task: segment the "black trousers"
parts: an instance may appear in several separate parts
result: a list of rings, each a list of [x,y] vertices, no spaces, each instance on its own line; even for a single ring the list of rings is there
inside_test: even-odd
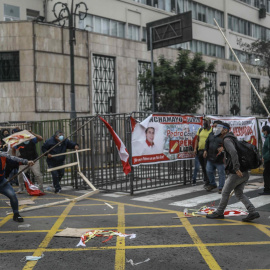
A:
[[[206,168],[207,159],[203,157],[204,150],[198,150],[197,155],[202,169],[204,180],[205,183],[208,184],[209,184],[209,180],[207,175]]]
[[[263,175],[264,179],[264,192],[265,192],[269,193],[270,191],[270,160],[268,163],[267,161],[264,165],[264,171]]]

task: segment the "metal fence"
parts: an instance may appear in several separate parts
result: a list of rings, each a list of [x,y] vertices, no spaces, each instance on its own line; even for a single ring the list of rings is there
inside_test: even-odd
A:
[[[194,160],[187,160],[151,165],[142,165],[132,168],[132,171],[127,177],[123,172],[122,164],[116,147],[108,130],[98,117],[88,116],[90,117],[80,117],[76,119],[76,124],[77,128],[82,127],[72,139],[78,142],[81,149],[89,148],[92,150],[79,153],[80,165],[83,173],[97,188],[109,191],[118,191],[132,193],[139,190],[179,184],[184,184],[191,183]],[[1,127],[6,127],[12,130],[16,125],[22,129],[32,130],[33,132],[42,136],[44,141],[52,136],[58,130],[63,131],[67,137],[71,134],[71,122],[68,118],[63,120],[59,120],[32,122],[18,122],[0,123]],[[109,114],[102,116],[113,128],[125,144],[131,154],[131,137],[130,114]],[[71,167],[65,170],[65,174],[61,182],[62,185],[70,185],[77,189],[86,189],[90,187],[77,175],[76,167]],[[40,160],[41,171],[43,174],[44,183],[52,183],[51,174],[47,172],[46,156]],[[142,120],[146,118],[149,114],[145,112],[132,113],[136,119]],[[66,155],[66,163],[74,162],[76,157],[75,155]],[[37,144],[37,153],[42,154],[41,150],[42,142]],[[200,172],[197,179],[202,177]]]

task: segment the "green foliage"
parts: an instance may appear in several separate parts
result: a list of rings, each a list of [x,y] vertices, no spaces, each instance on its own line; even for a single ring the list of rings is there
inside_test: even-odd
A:
[[[268,40],[258,40],[250,44],[239,42],[240,47],[247,53],[257,55],[260,60],[260,66],[258,66],[258,70],[261,74],[262,71],[266,71],[268,75],[269,79],[270,77],[270,41]],[[258,89],[259,93],[263,93],[263,102],[264,102],[267,109],[270,110],[270,86]],[[267,114],[263,106],[262,106],[260,102],[258,105],[254,105],[248,108],[250,109],[252,114],[267,115]]]
[[[195,113],[203,101],[204,88],[202,87],[203,83],[207,83],[208,79],[204,76],[206,72],[214,71],[215,67],[215,62],[207,63],[203,60],[202,55],[197,53],[192,58],[189,51],[179,50],[178,56],[175,62],[168,60],[163,56],[159,57],[158,62],[155,66],[154,71],[154,79],[151,78],[151,72],[150,70],[139,76],[140,83],[144,90],[151,93],[151,84],[153,80],[155,91],[155,111],[160,112]]]

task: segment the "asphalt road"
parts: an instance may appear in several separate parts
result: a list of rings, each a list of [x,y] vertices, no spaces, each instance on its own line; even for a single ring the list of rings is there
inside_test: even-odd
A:
[[[200,270],[209,269],[215,270],[222,269],[270,269],[270,196],[259,197],[258,192],[263,187],[254,185],[251,189],[246,188],[246,194],[259,206],[260,218],[248,223],[242,221],[243,216],[228,217],[223,220],[210,220],[203,217],[185,217],[183,211],[188,208],[189,214],[204,205],[217,205],[220,197],[215,189],[209,193],[204,190],[201,185],[195,186],[178,186],[156,190],[139,192],[132,196],[122,193],[109,193],[101,192],[78,202],[71,201],[50,207],[20,213],[26,221],[20,224],[13,221],[11,215],[6,216],[6,212],[11,208],[6,204],[7,198],[0,194],[0,269],[51,269],[60,270],[64,269],[73,270],[95,269],[99,270],[116,269],[141,269],[152,270],[196,269]],[[126,234],[136,234],[136,238],[114,236],[110,239],[103,237],[96,237],[88,241],[85,247],[75,247],[79,243],[80,237],[58,237],[54,236],[66,228],[81,229],[86,232],[92,230],[113,230]],[[18,195],[19,200],[33,200],[35,206],[64,200],[65,198],[72,199],[82,195],[89,191],[75,191],[69,188],[63,188],[63,192],[59,194],[48,192],[43,197],[31,197],[26,194]],[[41,256],[45,256],[37,261],[20,262],[26,256]],[[235,208],[236,199],[233,195],[229,203],[231,208]],[[263,179],[254,179],[251,183],[261,182]],[[21,209],[33,206],[31,205],[22,205]],[[23,224],[29,227],[18,227]]]

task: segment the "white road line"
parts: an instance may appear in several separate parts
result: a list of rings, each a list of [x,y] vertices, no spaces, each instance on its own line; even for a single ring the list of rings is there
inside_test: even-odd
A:
[[[202,185],[198,186],[194,186],[186,188],[177,189],[177,190],[163,192],[146,196],[144,196],[132,199],[131,200],[147,202],[154,202],[169,198],[187,194],[195,192],[204,190]]]
[[[123,195],[112,193],[108,193],[110,194],[103,194],[102,196],[112,197],[116,198],[125,196],[127,195]]]
[[[270,196],[268,195],[264,195],[260,196],[250,199],[251,202],[255,207],[256,208],[269,204],[270,204]],[[245,210],[245,205],[244,207],[243,203],[239,202],[237,203],[236,203],[228,205],[228,207],[239,208],[244,208]]]

